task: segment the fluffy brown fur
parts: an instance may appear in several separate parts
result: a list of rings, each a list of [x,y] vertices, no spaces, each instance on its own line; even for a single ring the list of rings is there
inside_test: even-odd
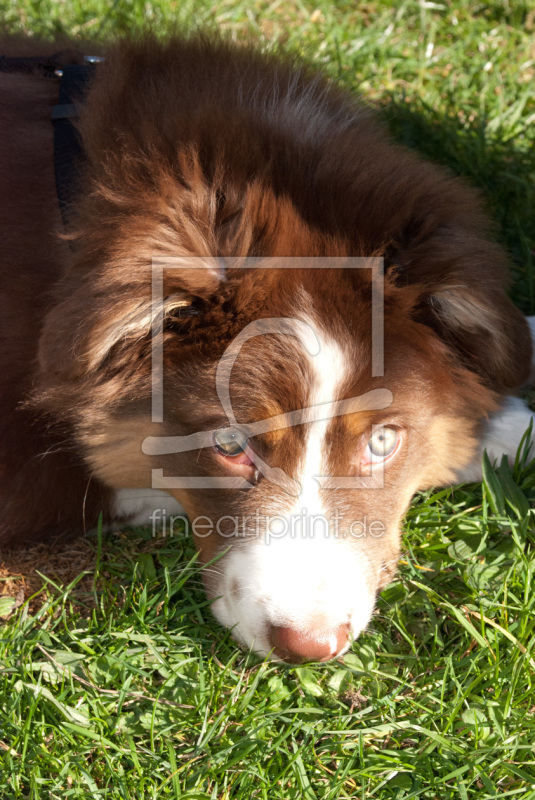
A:
[[[303,291],[315,300],[311,314],[319,325],[339,332],[355,365],[347,397],[385,386],[394,390],[395,404],[387,412],[339,418],[330,430],[330,474],[357,474],[360,467],[349,455],[363,448],[372,424],[397,424],[410,432],[410,444],[390,469],[384,493],[363,490],[358,497],[358,514],[383,515],[389,534],[366,556],[380,567],[379,586],[387,582],[397,555],[400,520],[415,489],[451,480],[472,457],[482,423],[505,395],[527,379],[532,349],[525,321],[506,296],[507,258],[490,237],[476,192],[388,139],[371,114],[324,79],[293,63],[201,37],[160,42],[151,38],[111,48],[81,109],[79,127],[87,160],[68,242],[62,236],[53,176],[51,112],[58,91],[55,80],[34,76],[0,75],[1,338],[1,545],[92,528],[100,511],[111,520],[114,489],[150,486],[152,467],[164,467],[174,476],[227,474],[209,450],[157,458],[143,454],[141,444],[148,435],[177,435],[227,424],[213,386],[215,363],[235,335],[256,317],[295,316],[296,299]],[[298,347],[271,336],[246,346],[231,387],[238,418],[250,422],[307,405],[307,364],[300,364]],[[229,270],[225,283],[217,279],[216,257],[247,256],[383,256],[385,264],[385,379],[371,379],[369,366],[371,280],[367,271]],[[162,427],[150,422],[151,263],[153,258],[183,257],[184,269],[166,270],[165,368],[166,420]],[[297,472],[304,425],[258,439],[262,456],[291,475]],[[227,508],[283,510],[288,500],[265,480],[248,493],[226,492],[224,503]],[[175,492],[190,515],[221,513],[221,492]],[[215,537],[198,542],[204,558],[212,557],[222,542]],[[207,270],[188,270],[189,256],[206,257]],[[334,508],[350,502],[336,491],[326,503]],[[183,319],[177,310],[195,304],[199,315]]]
[[[61,230],[54,185],[49,116],[58,89],[53,80],[33,76],[1,75],[2,303],[2,490],[4,494],[2,542],[74,528],[93,525],[97,511],[107,507],[106,489],[88,471],[74,430],[100,428],[110,413],[122,417],[121,404],[139,406],[147,392],[145,343],[134,329],[130,340],[123,332],[123,319],[149,302],[150,266],[153,256],[202,255],[384,255],[393,282],[403,287],[411,316],[434,329],[489,388],[501,390],[522,384],[529,362],[529,342],[524,321],[503,292],[507,268],[503,252],[486,238],[487,225],[473,191],[388,141],[369,114],[319,77],[248,50],[201,40],[124,44],[109,54],[83,110],[80,126],[88,159],[85,188],[76,212],[74,253],[58,235]],[[168,291],[210,298],[216,286],[192,285],[172,274]],[[43,417],[22,406],[33,388],[51,416]],[[216,322],[220,341],[229,341],[228,323]]]

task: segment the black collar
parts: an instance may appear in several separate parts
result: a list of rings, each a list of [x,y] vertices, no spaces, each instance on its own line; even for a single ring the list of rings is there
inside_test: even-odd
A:
[[[94,63],[86,63],[81,65],[70,65],[63,68],[60,80],[58,104],[54,106],[51,117],[54,128],[54,163],[57,193],[60,210],[64,226],[68,227],[72,203],[80,189],[80,174],[84,156],[79,134],[75,122],[78,115],[78,108],[88,89],[94,74]]]
[[[80,173],[84,155],[75,121],[78,115],[78,108],[88,89],[94,74],[96,64],[104,59],[93,56],[85,56],[72,52],[65,51],[46,57],[12,57],[0,56],[0,72],[37,75],[59,81],[59,90],[58,103],[53,108],[51,118],[54,128],[54,161],[57,196],[63,223],[67,228],[70,218],[72,202],[79,191]],[[71,63],[75,61],[83,63]]]

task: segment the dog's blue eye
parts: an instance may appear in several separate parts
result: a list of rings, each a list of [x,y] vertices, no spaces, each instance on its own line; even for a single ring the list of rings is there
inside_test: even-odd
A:
[[[370,462],[379,462],[385,460],[394,453],[400,440],[398,432],[395,428],[389,427],[384,427],[376,429],[369,440],[367,447]]]
[[[236,428],[230,428],[214,432],[214,445],[216,449],[220,454],[231,458],[235,458],[239,456],[244,452],[247,442],[247,438],[243,432]]]

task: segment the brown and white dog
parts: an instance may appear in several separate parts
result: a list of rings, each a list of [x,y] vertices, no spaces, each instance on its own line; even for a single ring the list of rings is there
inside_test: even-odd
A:
[[[107,54],[80,109],[79,127],[86,161],[67,239],[63,237],[53,173],[51,109],[57,101],[57,81],[45,76],[0,74],[1,337],[1,546],[94,527],[102,510],[107,523],[164,521],[186,509],[203,563],[219,558],[205,573],[215,615],[247,648],[291,661],[328,659],[344,651],[370,620],[377,592],[393,578],[399,551],[400,523],[415,490],[479,477],[482,448],[493,458],[514,453],[531,416],[513,392],[529,378],[532,348],[528,323],[506,296],[507,256],[488,236],[489,226],[474,190],[388,139],[373,117],[342,91],[300,65],[203,37],[119,44]],[[161,346],[162,414],[154,414],[155,321]],[[372,299],[380,287],[385,319],[380,331],[372,325]],[[384,275],[352,266],[354,257],[383,259]],[[381,370],[374,369],[372,329],[385,358]],[[161,303],[154,302],[155,264],[160,266]],[[231,352],[221,391],[219,366]]]

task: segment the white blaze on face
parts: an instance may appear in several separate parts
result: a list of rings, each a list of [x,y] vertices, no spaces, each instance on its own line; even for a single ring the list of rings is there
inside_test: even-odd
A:
[[[340,393],[349,374],[350,364],[339,343],[331,337],[320,331],[310,319],[305,319],[306,324],[314,330],[319,346],[319,352],[315,355],[306,354],[312,373],[312,383],[308,405],[313,406],[333,403],[340,399]],[[328,418],[307,425],[305,450],[297,479],[302,488],[298,502],[289,515],[298,514],[305,508],[309,514],[324,514],[319,495],[319,483],[317,478],[326,474],[327,462],[326,433],[332,420]]]
[[[374,608],[376,577],[366,555],[345,538],[337,538],[331,514],[322,504],[317,477],[325,475],[328,465],[326,438],[331,418],[306,424],[304,428],[305,442],[296,477],[302,489],[292,508],[284,513],[271,512],[270,532],[262,532],[236,545],[220,563],[223,574],[218,598],[211,608],[219,621],[232,628],[235,636],[247,646],[264,655],[270,653],[269,624],[288,626],[303,632],[314,628],[329,632],[348,622],[354,638],[366,627]],[[305,402],[311,406],[337,402],[350,373],[350,360],[340,344],[306,318],[307,327],[296,324],[296,334],[303,344],[302,358],[307,360],[311,376],[310,388]],[[312,348],[307,331],[315,331],[319,348]]]

